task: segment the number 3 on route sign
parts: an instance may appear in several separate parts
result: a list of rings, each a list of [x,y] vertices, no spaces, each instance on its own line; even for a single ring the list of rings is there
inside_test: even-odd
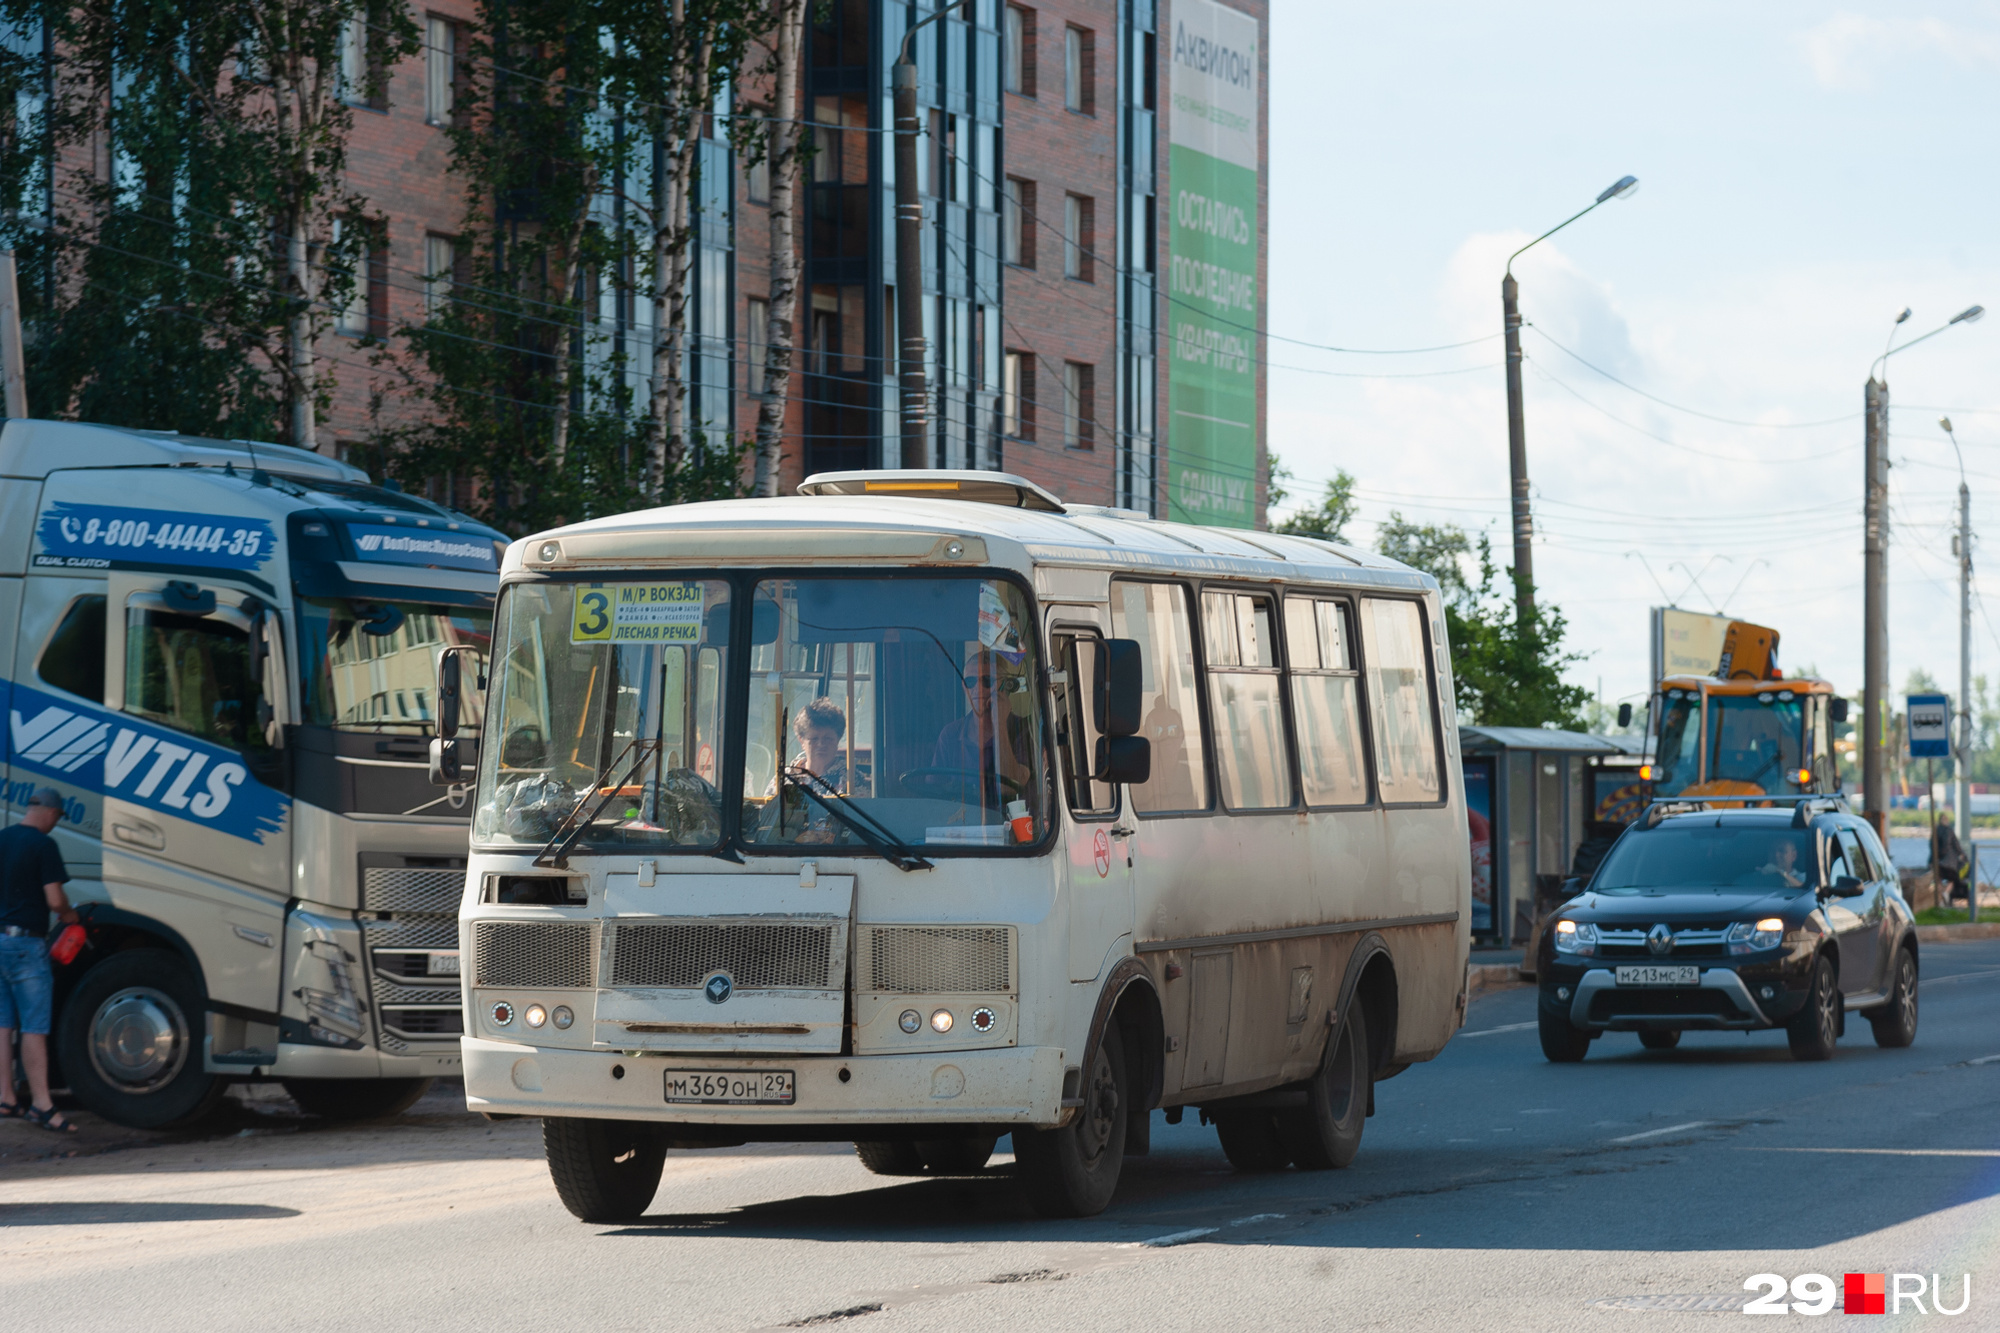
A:
[[[1950,756],[1950,700],[1946,694],[1914,694],[1907,697],[1906,716],[1908,723],[1909,755],[1914,758],[1945,758]]]

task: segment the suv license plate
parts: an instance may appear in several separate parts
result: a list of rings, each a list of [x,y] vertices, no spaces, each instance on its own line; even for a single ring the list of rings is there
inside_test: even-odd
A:
[[[730,1071],[678,1069],[667,1069],[665,1073],[665,1100],[669,1103],[771,1105],[792,1105],[795,1100],[794,1072],[789,1070]]]
[[[1699,967],[1692,965],[1675,966],[1620,966],[1615,969],[1615,979],[1618,986],[1695,986],[1699,984]]]

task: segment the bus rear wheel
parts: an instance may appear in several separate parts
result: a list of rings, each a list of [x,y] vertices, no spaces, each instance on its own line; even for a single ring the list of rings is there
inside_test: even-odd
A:
[[[641,1218],[657,1191],[663,1171],[666,1148],[652,1126],[643,1123],[592,1119],[549,1117],[543,1121],[545,1151],[553,1180],[564,1207],[584,1222],[620,1222]]]
[[[925,1159],[914,1140],[878,1140],[874,1141],[858,1141],[854,1144],[859,1161],[873,1174],[898,1177],[922,1176],[925,1172]]]
[[[428,1092],[435,1082],[433,1078],[404,1078],[400,1079],[287,1079],[282,1085],[303,1112],[331,1120],[354,1121],[384,1118],[401,1114]]]
[[[152,1130],[187,1128],[213,1114],[227,1088],[224,1080],[205,1072],[198,1025],[206,1011],[206,999],[184,962],[168,950],[145,948],[114,953],[86,973],[65,1001],[56,1036],[60,1065],[72,1092],[86,1108],[119,1125]]]
[[[932,1175],[974,1175],[984,1168],[997,1144],[997,1135],[973,1135],[965,1137],[920,1140],[915,1144],[924,1164]]]
[[[1342,1169],[1350,1164],[1358,1152],[1369,1107],[1372,1087],[1372,1070],[1366,1025],[1359,1003],[1353,1003],[1330,1041],[1321,1066],[1307,1085],[1306,1108],[1280,1112],[1277,1117],[1278,1134],[1293,1161],[1303,1170]]]
[[[1280,1170],[1289,1164],[1290,1154],[1280,1134],[1276,1114],[1269,1110],[1216,1111],[1212,1115],[1224,1154],[1237,1172],[1246,1174],[1265,1173]]]
[[[1117,1025],[1108,1023],[1083,1081],[1083,1105],[1067,1125],[1049,1130],[1016,1130],[1013,1135],[1018,1174],[1037,1213],[1050,1217],[1081,1217],[1099,1214],[1110,1204],[1120,1175],[1129,1121],[1130,1081]]]

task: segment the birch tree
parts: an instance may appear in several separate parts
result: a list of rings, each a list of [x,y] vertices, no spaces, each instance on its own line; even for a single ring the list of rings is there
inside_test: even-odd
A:
[[[771,110],[761,132],[760,149],[770,162],[770,243],[768,312],[754,449],[753,496],[778,495],[784,424],[791,393],[794,328],[800,265],[797,247],[798,184],[804,144],[801,121],[800,72],[809,0],[773,0],[774,16]]]

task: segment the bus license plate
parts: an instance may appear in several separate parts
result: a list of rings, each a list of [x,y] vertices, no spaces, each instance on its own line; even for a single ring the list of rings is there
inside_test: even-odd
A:
[[[795,1099],[794,1072],[789,1070],[726,1071],[710,1070],[668,1069],[665,1073],[665,1100],[669,1103],[772,1105],[792,1105]]]
[[[1694,965],[1676,966],[1645,965],[1641,966],[1620,966],[1615,969],[1615,979],[1618,986],[1694,986],[1699,984],[1699,967]]]
[[[431,953],[428,957],[426,972],[428,976],[444,976],[457,977],[461,975],[460,954],[456,951]]]

